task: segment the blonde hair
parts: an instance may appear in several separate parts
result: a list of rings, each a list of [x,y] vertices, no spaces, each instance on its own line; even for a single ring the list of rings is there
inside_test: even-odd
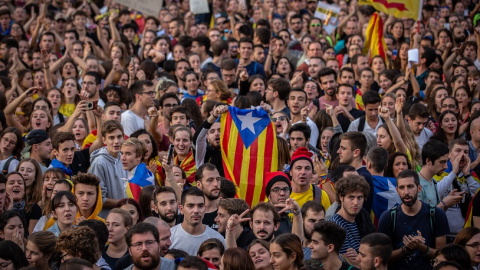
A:
[[[222,100],[226,100],[231,97],[231,93],[228,88],[228,87],[224,81],[220,80],[213,80],[213,81],[209,83],[215,88],[215,90],[220,92],[220,99]]]
[[[122,147],[127,146],[134,146],[135,150],[136,157],[140,156],[142,157],[142,161],[145,157],[146,152],[147,154],[147,150],[145,144],[137,138],[129,138],[122,143]]]

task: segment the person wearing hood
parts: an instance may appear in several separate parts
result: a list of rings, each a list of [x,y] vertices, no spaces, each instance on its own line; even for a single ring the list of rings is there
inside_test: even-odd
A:
[[[74,183],[73,192],[77,200],[78,207],[78,211],[76,217],[76,224],[77,224],[84,220],[97,220],[101,221],[105,223],[105,220],[98,215],[102,209],[103,203],[102,196],[102,192],[100,186],[100,179],[96,175],[89,173],[80,173],[74,177],[73,181]]]
[[[104,217],[108,214],[108,210],[114,208],[120,199],[126,198],[126,191],[124,182],[127,178],[127,172],[123,167],[121,160],[121,146],[124,140],[124,133],[122,125],[117,121],[111,120],[105,122],[102,127],[100,136],[102,137],[103,143],[107,145],[93,152],[90,159],[91,165],[88,172],[95,175],[100,179],[100,183],[103,207],[103,211],[101,212],[100,216]]]
[[[130,138],[122,143],[121,150],[121,160],[123,168],[127,173],[127,181],[124,183],[127,197],[135,199],[138,202],[140,198],[140,193],[143,187],[155,184],[155,179],[153,173],[148,169],[146,165],[143,161],[147,150],[145,144],[137,138]]]

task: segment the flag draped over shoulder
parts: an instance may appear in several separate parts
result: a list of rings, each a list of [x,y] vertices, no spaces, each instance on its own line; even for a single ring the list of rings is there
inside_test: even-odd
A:
[[[239,198],[243,199],[252,207],[265,200],[265,194],[263,181],[265,172],[277,171],[278,165],[278,154],[277,141],[274,126],[267,112],[262,109],[240,109],[229,106],[227,113],[222,114],[221,119],[221,151],[223,164],[226,178],[232,180],[237,187]]]
[[[383,212],[390,209],[396,205],[402,203],[401,199],[396,190],[397,183],[395,178],[386,177],[378,176],[373,176],[374,194],[369,195],[373,197],[372,204],[371,217],[374,224],[377,229],[379,219]]]
[[[387,49],[383,35],[383,22],[381,18],[377,12],[375,12],[370,19],[367,30],[365,42],[363,50],[363,55],[367,55],[370,50],[370,58],[378,55],[381,56],[387,65],[388,67],[388,60],[386,56]]]
[[[137,202],[139,201],[140,193],[143,187],[155,184],[155,179],[153,174],[148,169],[145,164],[146,163],[141,163],[136,167],[134,175],[126,184],[126,189],[127,197],[135,199]]]
[[[359,0],[358,3],[360,5],[369,5],[373,6],[377,10],[383,12],[389,15],[392,15],[397,18],[402,18],[404,17],[411,18],[415,20],[419,20],[421,16],[421,12],[423,4],[423,0]]]

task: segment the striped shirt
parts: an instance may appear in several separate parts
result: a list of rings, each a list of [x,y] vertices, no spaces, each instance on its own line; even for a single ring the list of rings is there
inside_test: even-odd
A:
[[[360,244],[360,239],[361,239],[359,231],[357,226],[356,223],[352,223],[346,220],[341,216],[339,214],[335,214],[328,220],[334,222],[346,230],[346,239],[343,245],[340,250],[340,253],[346,253],[346,252],[348,248],[352,248],[356,250],[358,252]]]

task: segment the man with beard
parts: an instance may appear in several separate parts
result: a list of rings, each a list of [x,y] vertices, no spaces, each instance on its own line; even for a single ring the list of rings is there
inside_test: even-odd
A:
[[[438,194],[445,200],[450,204],[450,198],[447,198],[452,191],[457,195],[460,200],[463,199],[463,192],[469,192],[472,198],[480,187],[478,182],[473,178],[478,176],[476,174],[472,176],[470,169],[470,158],[468,157],[469,145],[467,141],[463,139],[455,139],[450,144],[449,160],[447,163],[447,168],[443,174],[433,176],[437,182]],[[465,216],[462,215],[461,204],[455,203],[446,210],[446,215],[450,222],[450,233],[455,236],[464,226]],[[467,200],[465,203],[469,203]]]
[[[302,213],[304,229],[304,234],[305,240],[304,238],[303,244],[304,260],[307,260],[311,258],[311,250],[309,246],[312,240],[312,235],[314,231],[315,224],[319,223],[320,221],[325,219],[325,208],[319,203],[314,201],[310,201],[305,203],[301,209]]]
[[[338,195],[337,200],[340,205],[340,209],[330,218],[328,220],[332,221],[344,228],[348,236],[348,238],[340,249],[340,253],[345,255],[349,260],[353,262],[357,256],[358,249],[360,244],[360,240],[363,236],[373,232],[375,228],[371,226],[371,221],[366,211],[362,213],[362,209],[365,199],[369,197],[370,193],[370,187],[363,177],[355,175],[347,175],[336,182],[335,187]]]
[[[267,86],[265,92],[265,98],[266,102],[272,106],[272,110],[276,112],[280,112],[281,111],[285,113],[290,118],[290,110],[285,104],[286,99],[288,99],[289,92],[291,91],[291,87],[288,81],[284,78],[273,78],[268,81]],[[277,124],[277,122],[274,123]]]
[[[202,222],[204,224],[215,230],[218,230],[218,225],[214,222],[217,215],[218,207],[218,203],[220,199],[220,181],[221,183],[220,175],[214,164],[209,163],[205,163],[197,168],[195,175],[196,186],[202,191],[205,197],[205,213]]]
[[[189,255],[196,256],[198,249],[203,242],[204,241],[210,238],[215,238],[221,241],[225,246],[225,239],[219,233],[202,223],[206,208],[204,193],[197,187],[191,187],[183,191],[181,198],[180,212],[185,216],[183,222],[171,228],[171,234],[172,244],[170,248],[181,249],[188,253]]]
[[[321,261],[321,265],[322,269],[337,270],[358,270],[358,269],[341,260],[339,255],[341,246],[344,244],[346,237],[346,230],[334,222],[328,221],[322,221],[314,225],[312,232],[312,240],[308,246],[311,252],[311,257],[312,259]]]
[[[452,32],[453,36],[454,46],[460,48],[465,41],[466,39],[465,32],[462,26],[459,25],[454,27]]]
[[[131,227],[126,234],[126,241],[134,264],[125,269],[130,270],[161,270],[173,270],[177,268],[174,261],[160,257],[160,251],[159,244],[160,240],[159,233],[156,227],[149,223],[142,222]]]
[[[308,110],[307,104],[307,94],[303,89],[299,88],[293,88],[290,92],[288,97],[287,104],[290,111],[290,117],[292,125],[302,123],[303,119],[302,110]],[[316,147],[319,135],[319,131],[317,126],[314,121],[307,116],[306,119],[306,124],[311,128],[310,141],[312,146]]]
[[[155,208],[155,211],[163,221],[164,221],[171,227],[175,226],[177,221],[178,213],[178,204],[176,194],[174,189],[170,187],[166,186],[161,186],[156,189],[153,196]]]
[[[80,95],[83,96],[88,96],[88,97],[87,101],[92,102],[97,102],[97,106],[101,107],[102,108],[104,107],[105,103],[100,97],[99,90],[100,92],[101,84],[101,76],[96,72],[90,71],[85,74],[85,75],[81,84],[82,88]]]
[[[302,32],[303,26],[303,19],[300,15],[296,14],[291,17],[290,18],[289,24],[291,28],[293,40],[298,42],[303,37],[305,33]]]
[[[333,69],[329,68],[323,68],[318,74],[320,85],[321,90],[324,92],[324,95],[319,98],[318,101],[320,110],[324,110],[328,104],[329,105],[335,107],[339,106],[339,102],[336,97],[335,93],[337,88],[337,74]]]
[[[437,249],[445,245],[446,241],[446,235],[449,231],[448,226],[448,221],[444,211],[437,207],[431,207],[426,203],[418,200],[418,195],[422,190],[419,177],[417,173],[411,170],[404,170],[397,175],[397,191],[403,203],[396,206],[391,209],[384,212],[380,217],[378,231],[380,233],[384,233],[392,239],[394,249],[391,258],[395,263],[390,265],[389,269],[431,269],[430,260],[434,255]]]
[[[267,172],[265,174],[264,183],[267,183],[265,189],[265,194],[269,201],[272,205],[285,204],[290,195],[291,191],[291,186],[290,181],[288,177],[285,173],[281,172]],[[280,213],[279,228],[276,233],[277,236],[284,233],[290,233],[292,230],[292,223],[289,218],[287,213]],[[283,208],[277,208],[279,211]]]
[[[359,253],[356,259],[359,262],[361,270],[388,270],[388,262],[392,254],[392,242],[390,238],[386,235],[382,233],[372,233],[362,238],[360,244]]]
[[[145,118],[147,117],[149,108],[154,106],[155,90],[151,81],[143,80],[134,83],[129,89],[132,95],[134,104],[130,109],[122,113],[121,122],[124,129],[125,135],[129,136],[137,130],[145,128]]]
[[[144,221],[145,223],[149,223],[155,226],[157,229],[159,233],[159,242],[160,256],[163,257],[167,252],[171,244],[171,240],[170,239],[171,235],[170,228],[169,224],[167,223],[163,220],[159,218],[151,216],[151,217],[146,218]]]
[[[423,166],[418,174],[420,179],[421,191],[419,198],[422,202],[441,208],[446,211],[451,206],[461,201],[463,197],[463,192],[458,193],[453,190],[445,198],[441,199],[440,195],[442,195],[449,187],[453,180],[461,170],[465,169],[466,174],[469,175],[469,169],[465,168],[465,166],[470,167],[464,156],[457,154],[452,163],[452,171],[445,181],[445,182],[437,184],[436,180],[432,177],[443,173],[448,168],[449,150],[448,146],[442,142],[431,138],[422,148],[422,162]],[[460,167],[461,160],[463,157],[462,167]]]
[[[195,158],[197,167],[198,167],[205,163],[209,163],[214,165],[222,177],[224,176],[224,172],[221,153],[220,146],[220,122],[215,120],[223,113],[228,112],[228,106],[224,105],[216,106],[213,111],[208,117],[196,130],[193,140],[196,146]]]
[[[244,200],[236,198],[230,198],[226,199],[222,198],[219,202],[217,218],[216,216],[215,221],[218,226],[218,232],[223,235],[227,235],[227,225],[229,218],[233,215],[240,215],[244,212],[250,209],[248,205]],[[244,247],[248,246],[255,237],[252,233],[250,228],[246,225],[245,221],[241,226],[237,226],[233,228],[232,233],[237,236],[236,239],[236,247]]]

